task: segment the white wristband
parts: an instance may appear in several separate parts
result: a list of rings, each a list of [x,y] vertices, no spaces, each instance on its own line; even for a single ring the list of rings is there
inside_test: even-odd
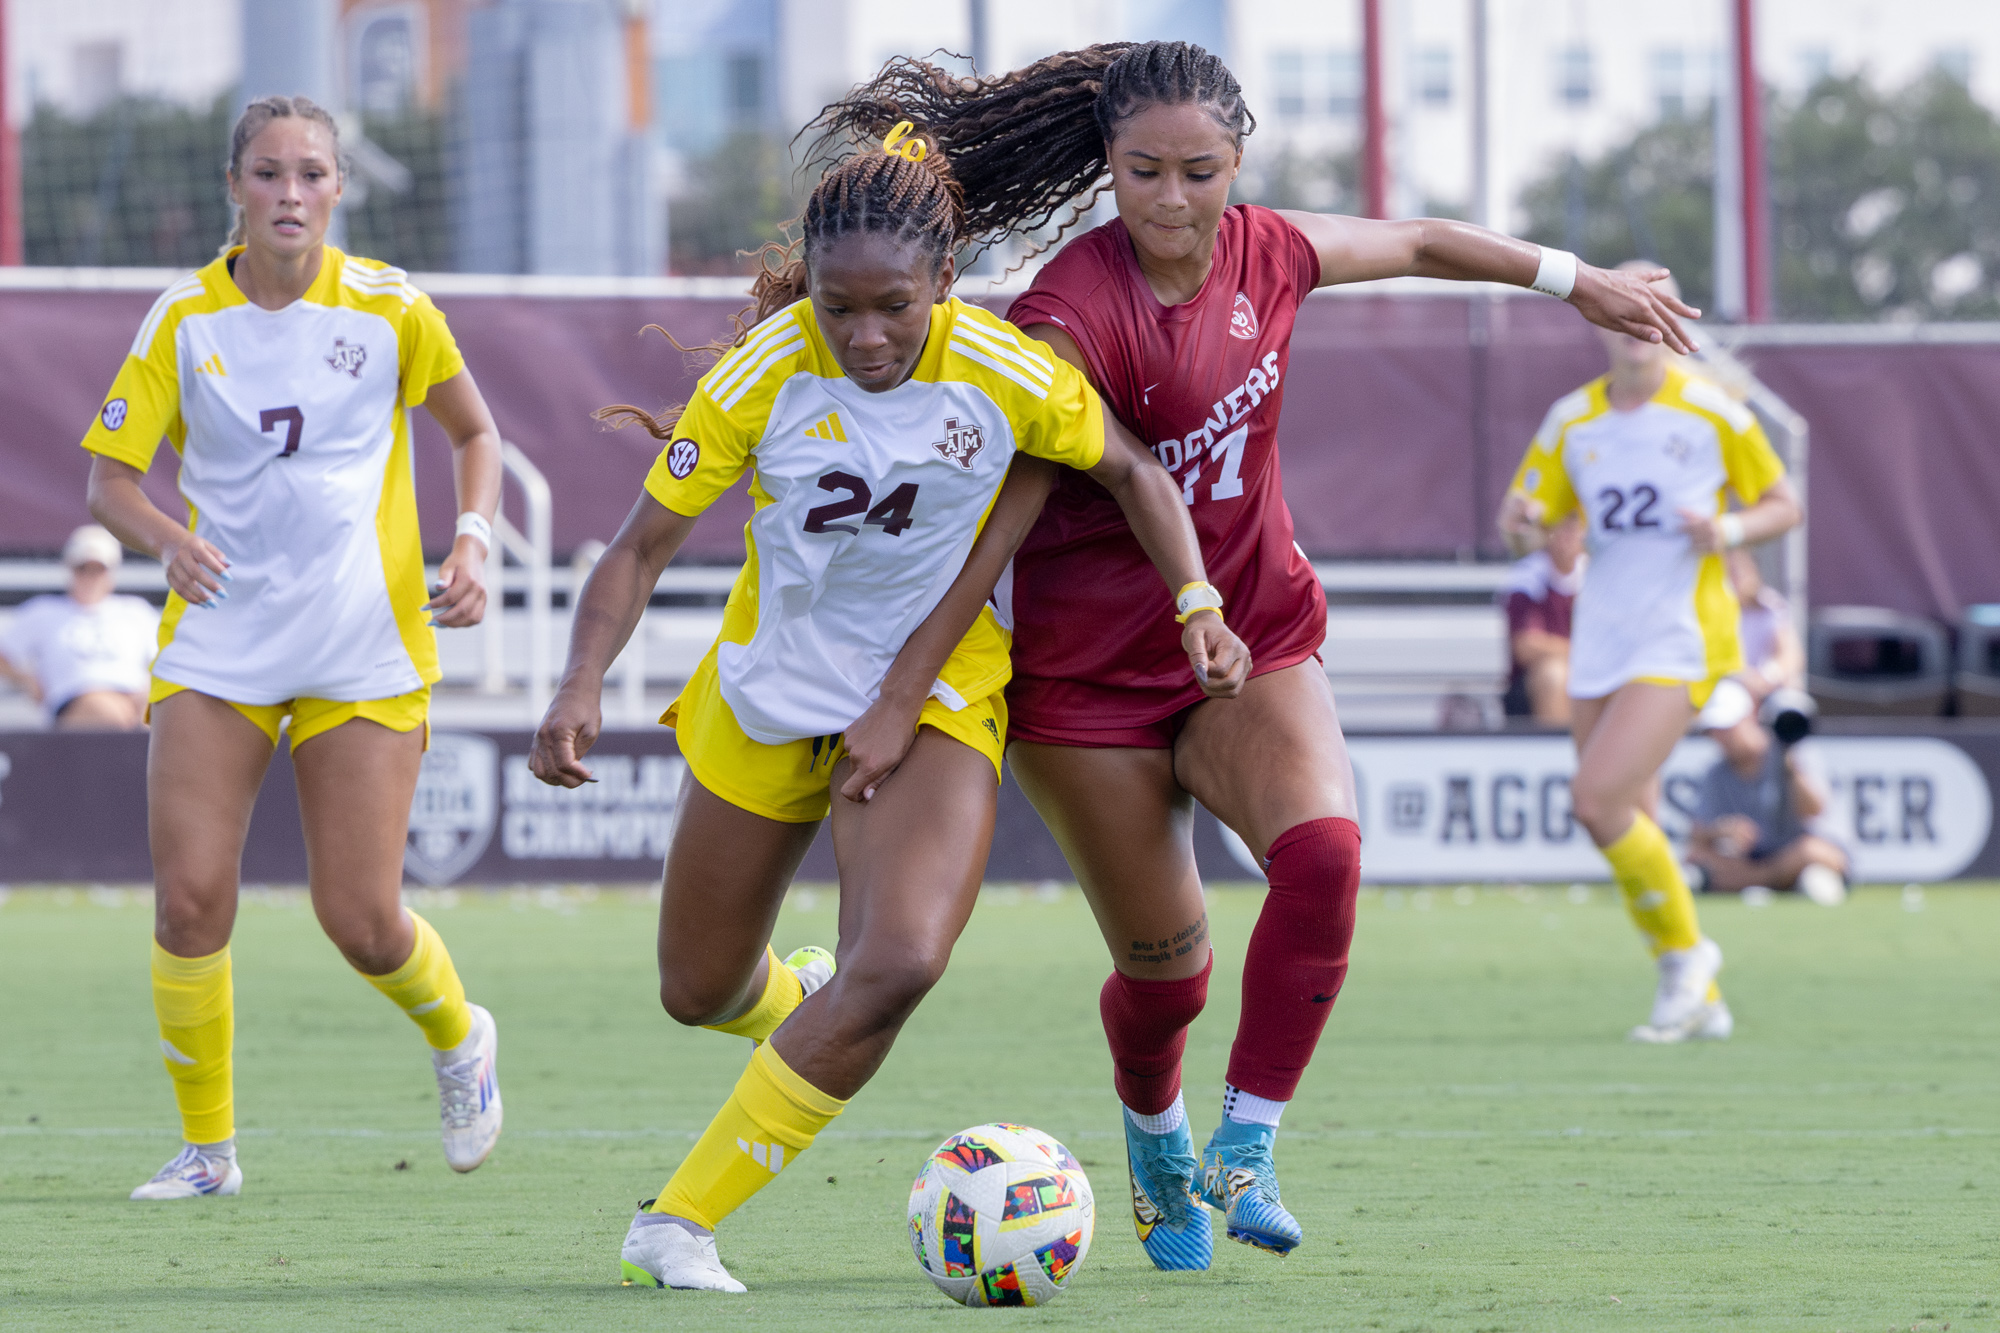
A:
[[[456,523],[455,536],[464,536],[469,535],[480,541],[490,554],[493,547],[493,534],[491,525],[485,517],[474,511],[466,511],[459,515]]]
[[[1566,300],[1573,292],[1578,270],[1578,259],[1572,252],[1542,246],[1537,274],[1530,285],[1533,290]]]
[[[1717,518],[1716,526],[1725,548],[1735,548],[1743,545],[1745,538],[1744,524],[1741,517],[1734,513],[1726,513]]]
[[[1224,602],[1219,590],[1205,582],[1194,582],[1186,585],[1181,589],[1176,599],[1177,620],[1184,623],[1198,611],[1211,610],[1220,615]]]

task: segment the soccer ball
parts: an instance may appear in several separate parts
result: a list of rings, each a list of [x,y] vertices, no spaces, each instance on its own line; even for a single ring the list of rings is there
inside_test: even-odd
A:
[[[927,1157],[912,1187],[907,1214],[914,1255],[927,1276],[951,1299],[968,1306],[1041,1305],[1054,1299],[1083,1261],[1091,1240],[1094,1208],[1091,1188],[1076,1158],[1059,1141],[1028,1126],[990,1122],[951,1136]]]

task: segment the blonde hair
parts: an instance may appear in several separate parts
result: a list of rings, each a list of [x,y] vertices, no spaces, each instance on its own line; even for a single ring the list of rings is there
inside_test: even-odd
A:
[[[247,147],[273,120],[280,118],[299,117],[319,123],[328,132],[334,151],[336,172],[343,183],[346,175],[346,163],[340,149],[339,128],[332,114],[307,97],[274,95],[249,101],[232,129],[230,154],[225,169],[231,180],[239,177]],[[247,227],[242,208],[231,198],[232,225],[228,236],[218,252],[226,255],[230,249],[247,241]]]

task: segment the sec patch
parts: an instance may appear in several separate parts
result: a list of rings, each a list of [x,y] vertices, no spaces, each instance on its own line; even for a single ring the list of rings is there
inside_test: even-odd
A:
[[[685,480],[695,469],[699,460],[700,449],[696,441],[684,437],[674,441],[668,449],[666,459],[668,470],[676,480]]]
[[[105,403],[100,414],[100,419],[106,430],[115,431],[121,428],[126,419],[128,411],[128,401],[122,397],[112,399]]]

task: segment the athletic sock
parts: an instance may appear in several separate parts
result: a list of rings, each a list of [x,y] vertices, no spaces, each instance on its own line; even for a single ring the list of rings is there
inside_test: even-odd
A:
[[[745,1013],[724,1023],[706,1025],[708,1029],[748,1038],[762,1044],[804,999],[804,990],[797,974],[780,960],[768,943],[766,953],[768,968],[766,983],[758,1001]]]
[[[710,1230],[778,1176],[848,1104],[819,1090],[790,1068],[768,1042],[758,1046],[732,1094],[654,1201],[651,1211],[682,1217]]]
[[[1322,818],[1292,827],[1273,842],[1266,860],[1269,889],[1247,950],[1242,985],[1242,1011],[1226,1074],[1229,1085],[1276,1103],[1290,1101],[1313,1053],[1347,973],[1360,871],[1360,831],[1352,819]]]
[[[413,911],[407,913],[412,923],[415,940],[410,957],[394,971],[380,976],[362,974],[368,982],[402,1009],[422,1030],[429,1045],[435,1050],[450,1050],[461,1044],[469,1034],[472,1020],[462,983],[443,942],[427,921]]]
[[[1645,937],[1653,954],[1693,947],[1701,938],[1694,901],[1665,834],[1645,812],[1637,812],[1628,831],[1602,851],[1622,892],[1629,915]]]
[[[1225,1082],[1224,1089],[1223,1110],[1225,1120],[1240,1125],[1266,1126],[1274,1129],[1279,1126],[1283,1112],[1289,1102],[1261,1097]]]
[[[170,954],[155,940],[152,946],[151,971],[153,995],[165,1067],[172,1078],[185,1141],[199,1145],[219,1145],[233,1141],[233,989],[229,946],[205,957],[183,958]]]
[[[1139,1116],[1161,1115],[1174,1105],[1181,1091],[1181,1065],[1188,1027],[1203,1009],[1213,965],[1213,951],[1200,972],[1190,977],[1171,980],[1136,979],[1114,971],[1100,991],[1100,1014],[1114,1062],[1114,1083],[1121,1102]]]
[[[1143,1113],[1135,1111],[1128,1105],[1125,1109],[1127,1117],[1135,1127],[1148,1134],[1158,1136],[1173,1132],[1187,1123],[1183,1096],[1177,1093],[1173,1101],[1164,1111],[1156,1113]]]

